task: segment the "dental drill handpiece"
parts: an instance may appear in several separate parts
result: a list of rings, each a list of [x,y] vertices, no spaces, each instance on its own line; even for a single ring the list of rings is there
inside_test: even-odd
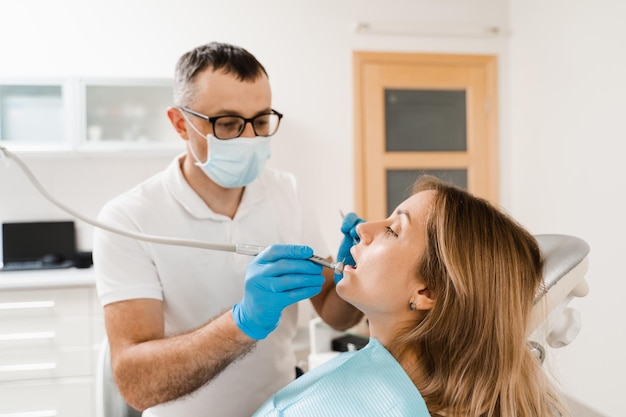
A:
[[[322,257],[315,255],[307,259],[311,261],[324,267],[328,268],[332,270],[337,274],[343,274],[344,263],[340,261],[339,262],[331,261]],[[265,249],[265,247],[257,245],[245,244],[241,244],[237,243],[235,246],[235,253],[241,254],[255,256]]]

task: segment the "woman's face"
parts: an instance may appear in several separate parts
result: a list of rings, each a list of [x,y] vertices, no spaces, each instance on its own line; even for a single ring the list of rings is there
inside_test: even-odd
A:
[[[424,191],[413,195],[402,203],[389,218],[381,221],[361,223],[357,227],[357,232],[360,237],[360,243],[351,248],[357,267],[346,266],[342,278],[337,285],[337,292],[341,297],[361,310],[371,322],[381,317],[383,323],[391,323],[412,317],[415,312],[409,309],[409,303],[416,300],[416,293],[424,288],[417,276],[417,265],[425,250],[426,240],[425,222],[427,213],[435,191]]]

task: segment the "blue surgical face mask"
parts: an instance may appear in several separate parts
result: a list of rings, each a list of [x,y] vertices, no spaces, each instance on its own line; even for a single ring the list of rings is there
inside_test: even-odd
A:
[[[205,162],[201,162],[190,144],[188,145],[195,162],[212,181],[225,188],[235,188],[248,185],[260,174],[271,154],[269,137],[239,138],[220,140],[209,134],[205,136],[200,133],[196,127],[187,120],[192,127],[200,136],[205,137],[209,145]]]

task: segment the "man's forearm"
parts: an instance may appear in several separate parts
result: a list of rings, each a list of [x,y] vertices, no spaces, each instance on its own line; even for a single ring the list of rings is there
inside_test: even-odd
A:
[[[311,298],[311,301],[318,315],[329,325],[337,330],[346,330],[358,324],[363,315],[359,310],[339,297],[336,291],[333,271],[325,269],[323,273],[326,281],[321,293]]]
[[[328,295],[319,313],[320,317],[330,326],[337,330],[345,330],[354,326],[359,323],[363,315],[359,310],[339,297],[333,289]]]
[[[197,329],[188,333],[162,339],[143,342],[124,348],[114,360],[114,372],[118,386],[126,401],[135,408],[141,410],[188,395],[216,377],[229,365],[251,351],[256,342],[239,330],[229,311],[216,318]]]

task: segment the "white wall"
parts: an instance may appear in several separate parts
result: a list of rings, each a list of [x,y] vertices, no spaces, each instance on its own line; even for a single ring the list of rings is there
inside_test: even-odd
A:
[[[617,15],[618,2],[605,14],[584,0],[577,10],[562,0],[546,14],[540,1],[511,0],[512,11],[504,0],[321,0],[308,2],[283,0],[254,1],[132,0],[88,1],[0,0],[0,77],[28,76],[171,77],[176,59],[188,49],[215,39],[242,45],[255,54],[269,71],[274,93],[274,106],[286,115],[279,134],[274,138],[272,166],[295,172],[312,195],[330,248],[336,248],[340,240],[338,210],[348,211],[353,208],[353,131],[351,54],[355,50],[495,54],[499,59],[501,188],[502,204],[535,232],[566,233],[583,236],[592,246],[591,295],[579,303],[585,323],[577,341],[557,353],[565,384],[585,402],[614,416],[620,415],[617,400],[625,361],[616,349],[625,342],[624,327],[609,328],[604,317],[618,317],[616,297],[625,284],[608,272],[618,270],[617,238],[612,233],[623,231],[617,198],[606,191],[624,189],[617,170],[612,174],[623,138],[617,125],[623,81],[617,76],[625,65],[615,57],[623,50],[618,40],[625,36],[617,21],[605,27],[604,20]],[[50,155],[24,155],[26,161],[54,195],[85,214],[95,216],[103,202],[163,167],[174,154],[148,154],[144,156]],[[17,169],[0,169],[0,221],[64,216],[35,193]],[[354,34],[355,22],[409,21],[426,30],[441,27],[477,29],[513,26],[513,37],[401,36]],[[81,249],[90,249],[91,228],[79,224]],[[592,155],[605,147],[609,151],[600,158]],[[603,212],[591,217],[602,204]],[[580,44],[583,54],[575,54]]]
[[[626,232],[624,193],[626,189],[626,176],[623,171],[626,136],[624,125],[626,106],[626,26],[622,23],[626,13],[626,3],[616,0],[551,0],[511,0],[511,45],[510,54],[511,126],[510,133],[512,162],[511,169],[512,209],[519,219],[537,233],[563,233],[577,235],[590,244],[589,295],[573,303],[582,312],[583,328],[573,344],[557,353],[557,370],[567,389],[580,398],[610,416],[625,416],[622,391],[626,384],[626,357],[623,352],[626,341],[626,326],[622,308],[626,285],[624,269],[621,263],[626,248],[623,237]]]
[[[318,213],[329,245],[334,248],[339,244],[339,208],[346,212],[353,208],[353,177],[352,50],[384,50],[438,52],[487,53],[501,55],[501,73],[506,72],[506,39],[427,38],[357,35],[352,30],[357,21],[406,20],[407,13],[427,27],[443,23],[468,25],[479,28],[505,25],[508,18],[506,3],[494,0],[453,1],[449,2],[396,0],[383,2],[372,0],[297,2],[284,0],[256,1],[163,1],[129,0],[96,1],[68,0],[62,1],[28,0],[17,2],[0,0],[0,77],[172,77],[175,62],[182,53],[200,44],[215,40],[240,44],[255,54],[267,68],[274,92],[274,106],[286,115],[274,140],[273,155],[270,165],[291,171],[298,175],[318,205]],[[159,169],[175,154],[147,153],[145,158],[130,154],[118,158],[90,156],[87,166],[82,156],[58,154],[50,158],[30,155],[34,170],[53,193],[88,215],[94,215],[105,200]],[[63,215],[34,193],[18,171],[14,169],[10,183],[11,193],[0,196],[15,203],[0,206],[0,218],[4,220],[49,213],[57,218]],[[90,246],[91,229],[78,224],[80,242],[86,249]],[[502,112],[502,124],[507,123],[505,108]],[[98,190],[86,190],[94,183],[98,184]],[[502,94],[506,98],[506,86],[501,86]],[[0,174],[0,187],[6,179]],[[44,180],[61,177],[55,182]],[[91,198],[82,197],[87,191]]]

